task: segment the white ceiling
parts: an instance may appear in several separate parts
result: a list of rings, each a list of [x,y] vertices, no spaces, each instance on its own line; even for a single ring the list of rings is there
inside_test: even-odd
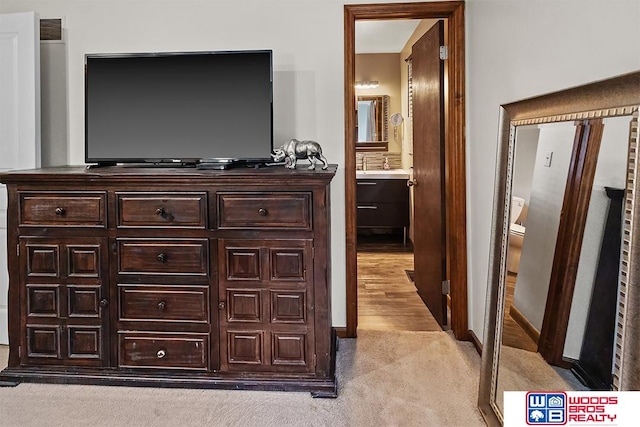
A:
[[[361,20],[355,22],[355,53],[399,53],[402,49],[413,32],[422,20],[385,20],[377,21]]]

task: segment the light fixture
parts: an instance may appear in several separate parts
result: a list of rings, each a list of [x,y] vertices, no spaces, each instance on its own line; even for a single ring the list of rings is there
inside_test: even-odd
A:
[[[355,86],[356,89],[370,89],[377,88],[379,85],[378,81],[356,81]]]

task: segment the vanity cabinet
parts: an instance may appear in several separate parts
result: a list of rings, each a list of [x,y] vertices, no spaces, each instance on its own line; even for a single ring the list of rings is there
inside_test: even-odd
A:
[[[320,396],[335,395],[335,338],[331,326],[330,293],[329,184],[336,171],[335,165],[327,170],[239,169],[225,171],[115,167],[88,170],[68,167],[2,173],[0,180],[8,186],[9,274],[9,321],[10,353],[8,366],[0,375],[3,381],[19,383],[23,381],[309,391]]]
[[[404,242],[406,243],[407,228],[409,225],[409,190],[406,179],[364,179],[358,178],[356,182],[357,186],[356,192],[357,210],[357,228],[403,228]]]

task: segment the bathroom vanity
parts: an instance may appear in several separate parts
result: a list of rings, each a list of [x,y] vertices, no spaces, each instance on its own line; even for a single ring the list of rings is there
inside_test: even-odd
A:
[[[357,194],[356,198],[357,204],[357,228],[403,228],[403,243],[406,244],[407,232],[409,224],[409,188],[406,184],[410,174],[400,168],[392,170],[373,170],[356,172]]]

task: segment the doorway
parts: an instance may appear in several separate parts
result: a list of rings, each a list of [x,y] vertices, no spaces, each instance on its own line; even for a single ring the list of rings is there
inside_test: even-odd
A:
[[[355,94],[355,20],[432,19],[447,19],[445,30],[448,34],[448,50],[449,54],[445,68],[445,93],[444,158],[442,176],[443,183],[444,233],[444,250],[443,256],[446,261],[445,276],[450,283],[451,328],[456,338],[462,340],[468,339],[467,316],[466,208],[465,180],[464,113],[464,1],[447,2],[362,5],[345,5],[345,158],[347,274],[347,324],[345,330],[337,331],[343,337],[355,337],[358,321],[357,264],[356,177],[356,119],[353,109]]]
[[[446,44],[443,32],[444,20],[426,19],[422,20],[393,20],[357,21],[355,68],[357,108],[356,174],[358,281],[358,330],[413,331],[438,331],[447,326],[446,311],[446,297],[442,294],[443,260],[443,210],[440,195],[441,183],[442,123],[444,100],[440,90],[443,80],[443,61],[439,59],[439,47]],[[418,218],[411,219],[413,212],[420,212]],[[413,168],[414,162],[421,166],[421,170]],[[372,149],[373,144],[383,145]]]

